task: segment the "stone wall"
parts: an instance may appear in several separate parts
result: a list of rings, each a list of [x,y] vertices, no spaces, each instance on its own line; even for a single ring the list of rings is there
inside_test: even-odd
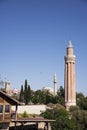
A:
[[[18,113],[22,114],[25,110],[28,114],[35,114],[40,115],[41,113],[42,112],[46,110],[46,105],[25,105],[21,106],[18,106],[17,114]],[[15,111],[15,106],[12,106],[12,110]]]

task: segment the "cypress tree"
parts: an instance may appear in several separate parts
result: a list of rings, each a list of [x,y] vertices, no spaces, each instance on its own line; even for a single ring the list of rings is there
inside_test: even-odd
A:
[[[26,106],[28,104],[31,99],[31,93],[30,84],[29,86],[27,81],[26,79],[24,85],[25,86],[21,85],[21,88],[19,100],[23,102],[25,102]]]
[[[29,84],[28,87],[28,103],[31,99],[31,89]]]
[[[21,88],[19,100],[22,102],[24,101],[24,96],[23,85],[21,85]]]
[[[24,98],[25,104],[28,104],[27,97],[28,96],[27,93],[27,80],[25,80],[24,89]]]

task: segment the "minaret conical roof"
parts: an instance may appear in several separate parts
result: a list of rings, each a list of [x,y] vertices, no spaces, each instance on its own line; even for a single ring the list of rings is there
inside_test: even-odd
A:
[[[68,47],[73,47],[72,44],[71,40],[69,40]]]

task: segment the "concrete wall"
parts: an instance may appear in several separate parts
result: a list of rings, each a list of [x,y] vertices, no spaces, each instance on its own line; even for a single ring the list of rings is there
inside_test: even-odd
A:
[[[21,114],[25,111],[29,114],[38,114],[36,115],[42,114],[40,113],[46,110],[46,105],[24,105],[22,106],[18,106],[18,111],[16,112]],[[15,106],[12,106],[12,110],[15,111]]]

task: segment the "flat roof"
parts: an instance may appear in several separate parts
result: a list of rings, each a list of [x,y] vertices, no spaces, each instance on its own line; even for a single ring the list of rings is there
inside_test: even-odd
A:
[[[21,122],[19,123],[25,122],[23,123],[30,122],[52,122],[56,120],[42,118],[18,118],[17,120],[13,119],[10,121],[15,122]]]

